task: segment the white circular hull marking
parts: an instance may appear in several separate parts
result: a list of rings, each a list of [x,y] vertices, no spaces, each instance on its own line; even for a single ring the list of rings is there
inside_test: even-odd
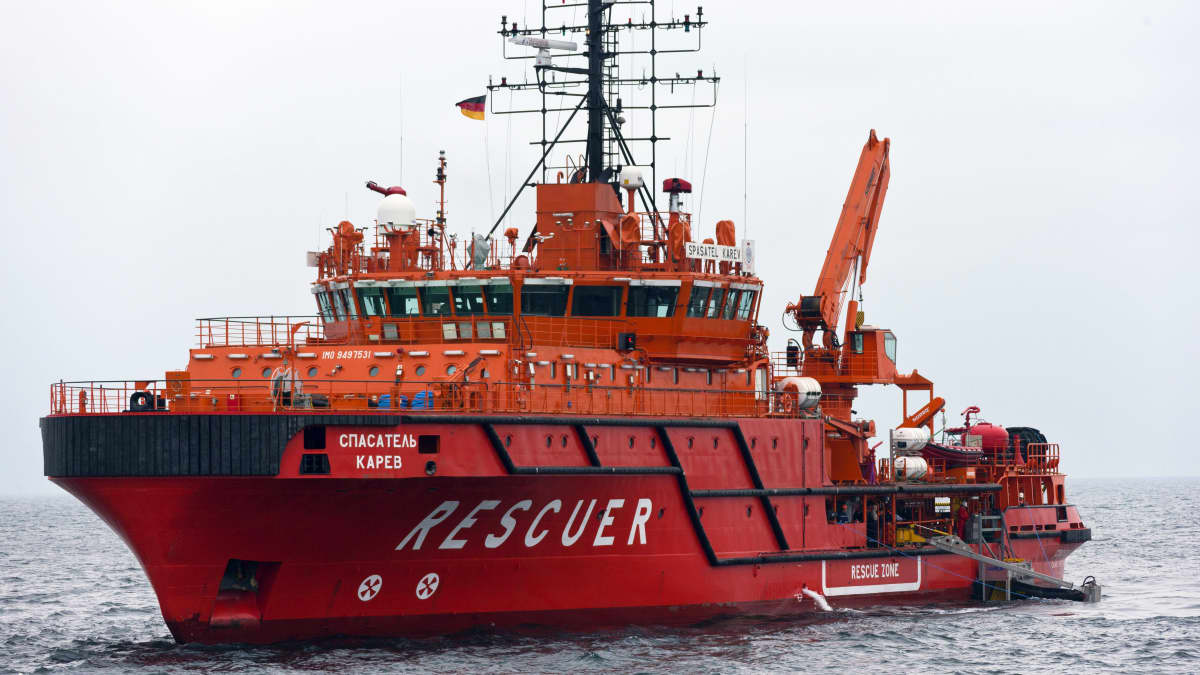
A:
[[[425,600],[432,596],[437,590],[440,580],[439,575],[435,573],[428,573],[418,583],[416,589],[416,597],[421,600]]]
[[[364,602],[370,601],[380,592],[382,585],[382,579],[380,575],[375,574],[367,577],[361,582],[358,588],[357,595],[360,600]]]

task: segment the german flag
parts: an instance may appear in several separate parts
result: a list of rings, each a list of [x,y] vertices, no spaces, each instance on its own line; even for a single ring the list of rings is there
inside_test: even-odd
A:
[[[459,102],[456,104],[464,116],[478,120],[483,120],[485,113],[485,105],[486,95],[470,98]]]

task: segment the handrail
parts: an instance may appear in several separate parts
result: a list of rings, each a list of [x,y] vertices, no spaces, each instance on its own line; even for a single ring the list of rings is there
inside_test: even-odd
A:
[[[197,343],[200,348],[260,346],[282,346],[297,343],[321,342],[325,340],[324,325],[321,317],[313,315],[265,315],[258,316],[205,317],[196,319]]]
[[[523,382],[483,381],[456,382],[318,379],[295,380],[292,392],[284,392],[278,382],[262,378],[210,380],[172,377],[164,381],[94,381],[53,383],[50,388],[51,415],[86,415],[128,413],[176,413],[281,412],[293,410],[352,411],[362,413],[440,412],[636,416],[716,417],[785,417],[811,414],[803,411],[783,413],[777,394],[768,395],[750,390],[721,390],[638,387],[589,383],[586,379],[565,383],[546,384]]]

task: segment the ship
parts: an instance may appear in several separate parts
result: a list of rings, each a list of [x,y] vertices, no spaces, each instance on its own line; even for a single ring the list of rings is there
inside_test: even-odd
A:
[[[405,186],[367,183],[378,199],[373,229],[343,221],[329,228],[329,247],[307,253],[314,310],[305,315],[199,318],[186,365],[154,379],[51,383],[48,415],[41,419],[45,476],[89,507],[129,546],[153,587],[167,628],[180,643],[263,643],[340,636],[427,636],[473,629],[587,629],[635,624],[690,624],[727,616],[804,616],[829,607],[966,602],[1057,591],[1067,556],[1092,536],[1067,494],[1058,445],[1033,427],[990,424],[970,405],[961,424],[946,423],[947,404],[923,373],[898,370],[896,334],[865,323],[861,294],[890,176],[890,139],[868,133],[814,290],[779,308],[795,337],[771,352],[755,246],[732,220],[693,221],[691,176],[659,176],[660,116],[691,105],[715,105],[716,72],[662,73],[660,59],[697,50],[708,22],[701,7],[680,17],[663,15],[654,5],[581,0],[584,22],[546,2],[540,26],[500,20],[504,56],[529,67],[523,80],[489,79],[488,94],[458,104],[468,117],[529,112],[542,117],[541,158],[489,231],[485,222],[460,239],[446,215],[447,157],[438,155],[428,196],[437,213],[424,219]],[[903,409],[881,428],[853,411],[859,386],[898,386]],[[528,109],[497,110],[496,93],[530,94],[540,100]],[[526,187],[537,200],[534,217],[508,216]],[[688,87],[712,93],[712,100],[672,99]],[[632,73],[619,54],[649,61]]]

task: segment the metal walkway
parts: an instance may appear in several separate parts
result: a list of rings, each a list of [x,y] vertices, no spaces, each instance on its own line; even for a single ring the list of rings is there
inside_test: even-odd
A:
[[[1032,579],[1049,584],[1056,588],[1067,590],[1068,594],[1055,594],[1054,597],[1065,597],[1085,602],[1098,602],[1101,596],[1101,586],[1089,577],[1083,584],[1077,585],[1071,582],[1034,571],[1029,562],[1008,562],[979,553],[957,536],[950,535],[935,537],[928,540],[931,545],[943,551],[975,560],[980,563],[979,581],[986,583],[985,569],[989,567],[1004,570],[1005,574],[1003,587],[1006,601],[1012,598],[1012,583]]]

